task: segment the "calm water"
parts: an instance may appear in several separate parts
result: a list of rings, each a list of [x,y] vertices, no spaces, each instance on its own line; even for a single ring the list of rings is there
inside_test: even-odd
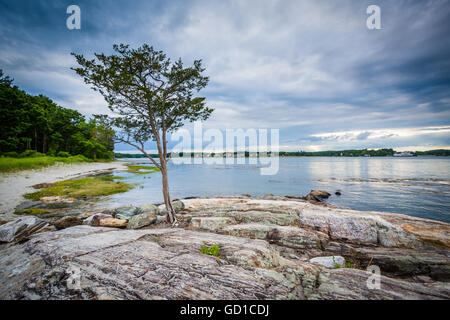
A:
[[[181,198],[193,196],[236,195],[245,193],[254,196],[268,194],[301,196],[306,194],[312,189],[323,189],[333,194],[327,201],[331,203],[360,210],[385,211],[450,222],[450,159],[441,157],[387,158],[304,157],[280,158],[278,174],[271,176],[260,175],[260,165],[241,164],[227,165],[208,164],[196,165],[181,165],[169,164],[169,181],[172,198]],[[163,202],[160,173],[145,175],[139,175],[126,172],[115,172],[116,175],[125,177],[127,182],[139,183],[139,186],[126,193],[111,196],[107,201],[107,206]],[[143,162],[150,163],[144,159],[123,159],[124,161]],[[341,196],[333,195],[338,190],[342,192]]]

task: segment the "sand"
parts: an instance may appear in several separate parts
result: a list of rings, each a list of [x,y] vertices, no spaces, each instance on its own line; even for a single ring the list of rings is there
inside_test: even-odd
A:
[[[52,183],[57,181],[70,179],[88,175],[116,170],[126,170],[125,162],[117,162],[96,163],[59,164],[41,169],[31,170],[26,170],[14,173],[6,173],[0,174],[0,220],[13,220],[19,218],[13,214],[15,207],[25,200],[23,197],[24,194],[37,191],[31,186],[42,183]]]

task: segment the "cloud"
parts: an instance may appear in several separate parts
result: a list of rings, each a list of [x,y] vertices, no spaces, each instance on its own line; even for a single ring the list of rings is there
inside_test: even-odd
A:
[[[280,145],[293,149],[303,146],[311,149],[383,146],[450,145],[448,130],[420,130],[416,128],[433,128],[449,126],[450,119],[450,39],[446,34],[450,29],[450,8],[446,1],[401,1],[381,2],[382,29],[369,31],[366,27],[366,9],[371,1],[297,1],[293,0],[227,1],[129,1],[126,5],[121,1],[78,1],[82,14],[82,30],[70,31],[65,27],[67,1],[40,2],[28,0],[17,2],[0,0],[0,42],[0,68],[13,77],[20,87],[34,94],[44,93],[65,107],[75,108],[86,115],[109,112],[102,97],[93,91],[70,69],[76,61],[69,55],[72,51],[92,56],[93,52],[111,53],[112,44],[122,42],[136,46],[146,42],[164,51],[174,59],[181,57],[187,64],[198,58],[202,58],[211,82],[204,92],[210,106],[217,109],[205,124],[205,128],[280,128]]]

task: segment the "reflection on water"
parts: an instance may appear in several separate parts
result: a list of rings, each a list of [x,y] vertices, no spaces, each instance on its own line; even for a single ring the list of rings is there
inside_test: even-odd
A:
[[[312,189],[324,189],[334,194],[328,201],[335,204],[362,210],[387,211],[450,222],[450,159],[437,157],[396,158],[391,157],[375,158],[315,157],[280,157],[280,167],[278,173],[272,176],[260,176],[260,165],[251,164],[227,165],[213,164],[191,165],[182,164],[178,165],[169,164],[169,180],[172,198],[182,198],[190,196],[204,196],[250,194],[254,196],[268,194],[301,196],[306,194]],[[161,177],[159,173],[147,175],[139,175],[126,172],[117,172],[113,174],[126,177],[128,182],[141,184],[129,192],[112,196],[107,200],[106,205],[110,207],[125,204],[136,204],[162,202]],[[127,161],[150,162],[143,159],[123,159]],[[336,190],[341,190],[342,196],[334,196]]]

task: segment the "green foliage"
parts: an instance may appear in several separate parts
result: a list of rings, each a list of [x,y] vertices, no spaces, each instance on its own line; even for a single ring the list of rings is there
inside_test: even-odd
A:
[[[209,248],[204,242],[203,245],[200,251],[200,253],[207,255],[209,255],[214,256],[219,258],[221,257],[219,253],[219,245],[217,244],[212,244]]]
[[[71,156],[70,155],[68,152],[61,151],[57,153],[57,157],[67,158]]]
[[[160,171],[160,169],[152,166],[133,165],[128,165],[126,166],[130,169],[126,170],[131,173],[140,174],[148,174]]]
[[[437,150],[421,151],[417,151],[416,150],[415,155],[420,156],[428,155],[441,156],[450,156],[450,150],[442,149],[435,149]]]
[[[96,119],[92,119],[87,122],[84,117],[78,111],[60,107],[47,97],[41,95],[37,96],[31,96],[12,84],[12,80],[8,77],[4,77],[0,69],[0,123],[2,123],[2,130],[0,130],[0,154],[10,157],[37,157],[40,153],[55,156],[60,152],[65,152],[60,157],[68,157],[67,154],[81,154],[89,158],[111,159],[113,155],[113,133],[111,129],[102,126]]]
[[[76,156],[72,156],[67,158],[43,156],[39,157],[16,158],[6,157],[0,157],[0,172],[14,172],[22,170],[40,169],[41,168],[50,166],[55,164],[59,162],[68,164],[75,163],[88,162],[92,162],[92,160],[87,158],[82,155],[78,155]]]
[[[340,268],[341,268],[341,265],[335,261],[335,257],[333,256],[332,258],[334,266],[335,269]]]
[[[52,196],[61,196],[78,198],[96,196],[104,196],[127,191],[133,187],[132,185],[122,182],[99,178],[100,177],[88,177],[84,178],[57,182],[46,188],[40,190],[36,192],[30,193],[23,195],[27,199],[38,200],[43,197]]]
[[[294,152],[280,152],[279,155],[282,156],[336,156],[355,157],[372,156],[370,157],[377,156],[392,156],[396,152],[392,149],[378,149],[376,150],[362,149],[360,150],[348,150],[328,151],[308,152],[304,151]]]
[[[348,268],[355,269],[356,267],[354,263],[353,264],[353,260],[349,259],[347,260],[346,258],[345,266],[343,267]]]

